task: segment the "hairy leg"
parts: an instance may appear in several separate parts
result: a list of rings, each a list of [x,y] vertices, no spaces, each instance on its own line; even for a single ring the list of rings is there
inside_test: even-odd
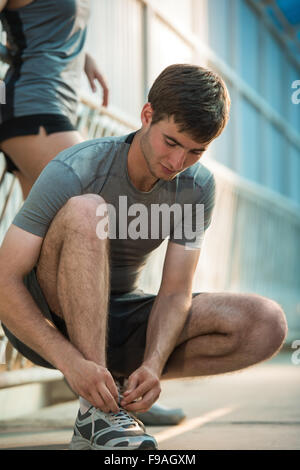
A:
[[[21,136],[15,137],[5,140],[1,143],[1,149],[8,154],[19,169],[13,173],[18,177],[25,200],[33,184],[47,163],[55,157],[60,152],[65,149],[83,141],[82,136],[76,131],[59,132],[47,135],[45,129],[41,126],[38,135]]]
[[[37,278],[51,310],[64,319],[71,342],[80,350],[84,357],[99,364],[105,362],[106,347],[105,342],[109,287],[109,247],[108,240],[100,240],[96,234],[96,209],[100,203],[105,203],[104,199],[94,194],[72,197],[58,213],[52,222],[43,243],[37,269]]]
[[[194,298],[187,322],[178,340],[177,345],[167,362],[162,379],[186,377],[204,376],[225,373],[240,370],[272,357],[280,350],[287,333],[287,325],[284,313],[277,303],[267,298],[254,294],[214,293],[204,293]]]

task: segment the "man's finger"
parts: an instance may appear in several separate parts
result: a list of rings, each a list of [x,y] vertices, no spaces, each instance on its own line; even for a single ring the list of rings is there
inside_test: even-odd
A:
[[[114,398],[117,404],[118,404],[119,400],[119,394],[118,389],[111,375],[107,376],[106,385],[110,392]]]
[[[150,388],[151,390],[151,386],[148,382],[144,382],[141,384],[136,388],[132,390],[130,388],[128,394],[124,395],[124,398],[121,403],[122,406],[126,404],[130,403],[144,396],[146,392],[148,392]]]
[[[106,412],[107,412],[111,411],[115,413],[119,412],[119,408],[114,398],[108,389],[104,384],[99,391],[104,402],[106,409],[107,407]]]
[[[106,406],[100,394],[96,391],[96,392],[91,393],[90,397],[88,401],[96,408],[101,410],[102,411],[107,412],[106,410]]]
[[[126,389],[123,394],[124,398],[125,396],[127,397],[129,393],[130,393],[138,386],[139,380],[137,376],[130,376],[127,384]]]
[[[127,410],[133,412],[137,411],[139,412],[143,412],[149,410],[153,404],[158,399],[159,395],[160,394],[152,390],[151,390],[147,393],[146,393],[142,399],[134,403],[129,404],[124,407]]]

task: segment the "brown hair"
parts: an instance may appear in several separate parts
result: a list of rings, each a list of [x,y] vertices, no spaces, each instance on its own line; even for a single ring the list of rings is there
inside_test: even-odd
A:
[[[173,116],[175,123],[179,125],[179,131],[188,133],[197,141],[204,143],[208,143],[221,134],[229,118],[230,100],[229,93],[223,80],[214,72],[196,65],[182,64],[175,64],[164,69],[155,81],[150,90],[148,96],[148,100],[151,104],[153,111],[152,125],[167,117]]]

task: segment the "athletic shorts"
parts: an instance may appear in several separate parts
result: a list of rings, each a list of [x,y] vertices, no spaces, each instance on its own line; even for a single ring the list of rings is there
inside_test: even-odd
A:
[[[141,365],[144,355],[148,319],[156,296],[152,294],[148,294],[139,289],[130,292],[119,294],[111,294],[109,302],[108,328],[107,343],[107,367],[115,376],[127,376]],[[36,276],[36,267],[24,278],[24,283],[38,306],[45,317],[52,321],[61,333],[68,339],[69,339],[65,322],[53,312],[50,310]],[[13,346],[24,356],[36,365],[54,369],[52,365],[18,339],[2,324],[5,333]],[[199,294],[201,293],[193,293],[193,297]]]
[[[58,132],[74,131],[76,128],[71,122],[67,116],[59,114],[36,114],[26,116],[14,117],[1,123],[0,126],[0,143],[5,140],[14,137],[30,135],[38,135],[40,126],[44,126],[47,135]],[[12,160],[10,156],[4,152],[3,152],[6,162],[6,171],[12,172],[19,169]]]

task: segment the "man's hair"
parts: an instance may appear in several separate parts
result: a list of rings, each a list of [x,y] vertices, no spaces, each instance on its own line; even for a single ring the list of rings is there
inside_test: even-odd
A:
[[[152,125],[160,121],[165,118],[173,117],[181,132],[186,132],[195,140],[204,143],[208,143],[221,134],[229,118],[230,100],[229,93],[223,80],[214,72],[199,66],[186,64],[174,64],[162,71],[153,84],[148,95],[148,102],[152,105],[153,112]]]

